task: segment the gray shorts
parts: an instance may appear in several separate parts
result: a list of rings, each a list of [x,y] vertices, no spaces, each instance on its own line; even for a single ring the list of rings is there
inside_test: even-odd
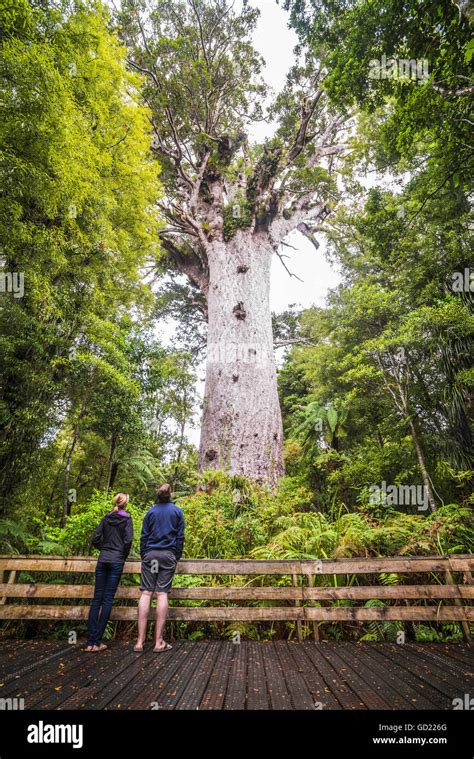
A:
[[[177,564],[177,560],[173,551],[169,550],[152,550],[145,554],[141,564],[141,579],[140,590],[144,591],[169,593],[170,591]]]

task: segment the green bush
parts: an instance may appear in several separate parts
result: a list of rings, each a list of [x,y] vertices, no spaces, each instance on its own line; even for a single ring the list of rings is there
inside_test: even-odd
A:
[[[56,552],[65,555],[88,555],[95,551],[91,546],[91,536],[101,520],[113,507],[113,495],[103,492],[95,491],[89,501],[79,506],[76,513],[68,517],[64,528],[54,527],[47,528],[45,532],[47,541],[56,547]],[[144,508],[128,503],[127,510],[133,519],[134,537],[131,555],[139,555],[139,545],[141,528],[145,512]]]
[[[472,512],[467,508],[456,504],[445,505],[432,514],[407,514],[392,508],[385,509],[361,504],[357,511],[349,511],[343,503],[334,502],[327,513],[315,510],[311,492],[298,477],[283,478],[275,494],[241,477],[230,476],[222,472],[208,471],[195,479],[201,486],[196,494],[179,497],[175,500],[183,508],[186,524],[185,557],[226,559],[243,558],[272,559],[303,559],[468,553],[473,550]],[[63,529],[42,524],[40,538],[30,535],[21,524],[13,530],[11,523],[3,526],[3,547],[8,551],[25,551],[67,555],[87,555],[92,553],[91,536],[101,519],[112,507],[112,495],[96,491],[87,502],[77,506]],[[177,635],[194,638],[220,636],[231,637],[238,630],[243,638],[254,639],[293,634],[291,622],[278,625],[234,624],[228,626],[211,623],[197,627],[191,623],[179,623],[176,628]],[[399,622],[373,622],[356,630],[344,624],[323,625],[324,636],[336,639],[352,636],[361,637],[365,640],[396,640],[397,633],[405,627]],[[177,575],[175,582],[176,587],[237,584],[267,584],[290,585],[290,576],[239,578]],[[458,640],[462,634],[459,625],[444,626],[416,625],[416,640]],[[149,506],[130,503],[127,508],[134,522],[134,541],[131,555],[138,556],[142,520]],[[402,575],[380,575],[379,582],[392,585],[404,582]],[[185,606],[206,605],[205,601],[185,601]],[[139,577],[126,576],[123,582],[136,584]],[[336,585],[336,578],[324,578],[317,581]],[[373,599],[366,606],[383,606],[384,602]],[[343,582],[356,583],[361,579],[354,575]],[[353,602],[336,602],[338,606]]]

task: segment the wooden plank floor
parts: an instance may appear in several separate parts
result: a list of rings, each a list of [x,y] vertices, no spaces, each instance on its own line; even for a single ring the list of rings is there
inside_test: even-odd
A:
[[[5,641],[0,644],[0,699],[24,698],[24,709],[163,709],[167,710],[242,709],[260,710],[369,709],[427,709],[448,710],[453,708],[453,700],[474,692],[474,648],[464,644],[410,644],[330,642],[246,642],[236,645],[229,641],[177,641],[171,651],[153,654],[150,643],[142,654],[133,653],[133,642],[112,641],[108,650],[99,654],[86,654],[80,646],[69,646],[62,641]]]

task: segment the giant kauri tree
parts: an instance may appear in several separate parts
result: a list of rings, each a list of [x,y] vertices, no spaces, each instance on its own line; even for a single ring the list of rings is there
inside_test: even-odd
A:
[[[334,166],[343,148],[341,134],[345,126],[344,119],[329,108],[322,86],[323,74],[318,61],[309,57],[291,69],[284,89],[273,101],[267,115],[275,124],[274,134],[262,144],[253,144],[248,137],[250,122],[261,119],[267,91],[261,77],[263,61],[249,40],[258,18],[258,10],[245,7],[237,14],[227,0],[154,0],[150,2],[125,2],[121,18],[122,34],[129,48],[129,65],[145,76],[144,97],[149,108],[156,156],[162,167],[161,177],[165,193],[158,206],[166,224],[160,237],[171,268],[184,274],[205,306],[208,326],[207,362],[199,458],[201,468],[220,468],[274,486],[283,472],[282,424],[277,389],[269,297],[271,261],[291,231],[298,229],[318,245],[315,236],[333,205],[335,196]]]

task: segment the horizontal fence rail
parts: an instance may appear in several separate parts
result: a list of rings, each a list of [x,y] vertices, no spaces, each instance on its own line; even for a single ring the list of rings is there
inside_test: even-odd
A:
[[[455,555],[450,556],[369,558],[314,560],[181,560],[177,567],[177,575],[208,575],[214,580],[214,585],[199,587],[174,587],[170,594],[170,601],[219,603],[228,605],[171,605],[169,616],[170,620],[211,622],[244,621],[252,622],[279,621],[296,622],[298,638],[302,638],[302,623],[312,623],[314,636],[318,640],[318,625],[326,622],[413,621],[441,622],[460,621],[465,639],[470,640],[469,622],[474,622],[474,586],[472,578],[474,555]],[[84,576],[95,571],[96,559],[88,557],[2,556],[0,562],[0,620],[87,620],[89,608],[87,602],[94,594],[93,584],[84,582]],[[136,602],[140,594],[137,575],[140,571],[140,561],[130,560],[125,563],[124,574],[133,584],[120,585],[115,599],[125,601],[125,605],[115,605],[110,619],[121,621],[136,621]],[[417,584],[368,584],[367,575],[372,583],[381,573],[399,575],[406,581],[406,575],[416,575]],[[371,600],[378,600],[387,605],[374,607],[349,605],[333,606],[335,602],[363,603]],[[241,577],[240,584],[216,584],[217,577]],[[288,583],[275,586],[250,584],[258,581],[263,582],[272,577]],[[340,575],[350,576],[342,586],[337,584]],[[72,575],[67,584],[61,582],[61,575]],[[243,601],[252,604],[264,603],[268,605],[231,605]],[[27,573],[28,580],[20,582],[22,572]],[[77,600],[85,602],[77,606],[70,603]],[[79,582],[74,582],[74,574],[80,574]]]
[[[257,560],[185,559],[178,562],[176,574],[243,575],[283,575],[348,574],[361,573],[366,574],[386,572],[392,573],[446,571],[472,571],[474,567],[474,557],[470,555],[455,555],[444,557],[409,557],[365,558],[314,560]],[[66,557],[37,555],[25,556],[8,556],[0,555],[0,571],[9,569],[26,571],[95,572],[96,559],[89,557]],[[124,573],[140,573],[141,563],[138,559],[125,562]]]

